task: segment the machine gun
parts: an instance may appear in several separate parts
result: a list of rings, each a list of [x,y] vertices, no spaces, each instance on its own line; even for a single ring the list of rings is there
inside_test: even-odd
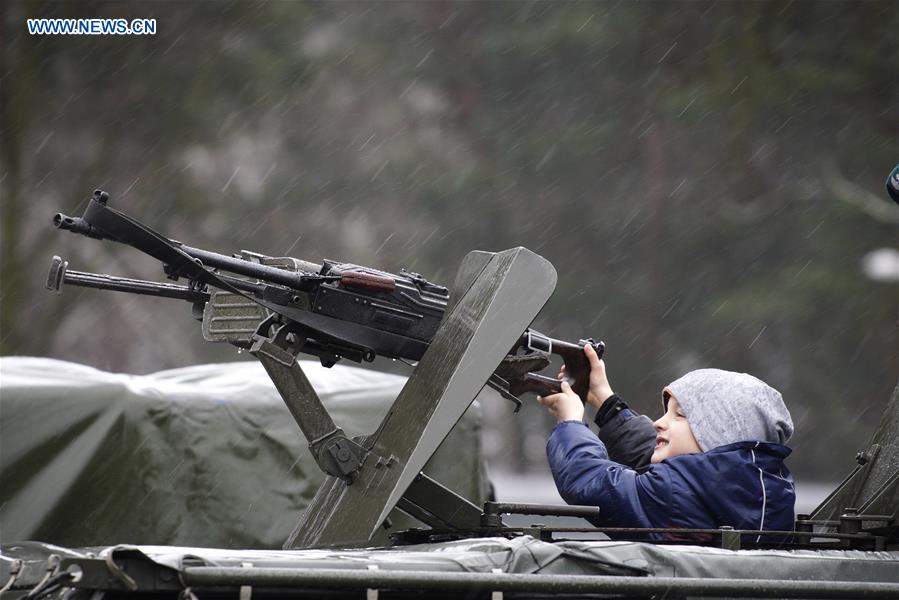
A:
[[[228,257],[171,240],[137,220],[109,206],[109,195],[97,190],[81,218],[57,214],[53,220],[56,227],[99,240],[110,240],[129,245],[159,260],[169,280],[187,279],[187,285],[162,283],[68,270],[68,262],[54,256],[46,287],[59,291],[66,284],[180,299],[191,302],[206,339],[245,348],[261,362],[307,440],[313,457],[327,477],[286,543],[286,547],[331,546],[365,544],[395,506],[433,528],[463,529],[480,526],[481,508],[421,473],[422,468],[485,384],[521,405],[518,396],[528,392],[547,394],[560,391],[560,381],[536,373],[549,365],[551,353],[562,357],[573,389],[585,399],[589,382],[589,365],[582,350],[590,343],[601,357],[605,345],[590,339],[572,343],[554,339],[527,328],[554,290],[557,275],[550,262],[522,247],[496,253],[471,251],[462,263],[452,291],[405,270],[395,274],[333,260],[317,264],[293,258],[271,257],[250,251]],[[375,433],[350,438],[335,424],[295,358],[300,353],[316,356],[326,368],[344,358],[362,363],[380,356],[418,363]]]
[[[203,337],[208,341],[229,343],[249,350],[257,337],[271,338],[277,346],[294,355],[301,353],[316,356],[324,367],[331,367],[341,359],[372,362],[377,355],[409,362],[420,360],[446,312],[450,290],[404,270],[397,275],[362,266],[326,260],[319,264],[288,257],[272,257],[244,250],[239,255],[226,256],[173,241],[108,205],[108,193],[96,190],[82,218],[56,214],[52,222],[59,228],[100,240],[107,239],[127,244],[160,260],[169,280],[187,279],[188,286],[68,270],[68,262],[54,255],[46,286],[59,292],[65,284],[186,300],[192,303],[194,316],[202,321]],[[590,343],[601,357],[605,345],[588,338],[575,343],[554,339],[529,328],[518,339],[487,384],[521,407],[519,396],[529,392],[546,395],[561,391],[559,380],[534,373],[549,365],[549,354],[562,357],[572,389],[584,400],[589,385],[589,366],[582,348]]]
[[[388,273],[367,267],[327,260],[320,264],[287,257],[272,257],[245,251],[232,257],[189,246],[168,238],[135,219],[110,207],[108,193],[96,190],[81,218],[57,214],[53,219],[54,226],[92,238],[116,241],[133,247],[159,260],[169,280],[187,279],[187,285],[163,283],[68,270],[68,263],[55,255],[52,261],[46,287],[59,291],[66,284],[186,300],[193,304],[194,316],[201,321],[205,340],[230,343],[246,350],[261,361],[307,439],[316,461],[323,472],[352,485],[371,449],[364,441],[350,439],[336,426],[295,360],[298,353],[314,355],[328,368],[343,358],[358,362],[371,361],[377,356],[409,361],[421,361],[458,298],[451,298],[448,288],[430,282],[415,272]],[[534,373],[548,366],[551,353],[563,357],[572,388],[585,399],[591,370],[582,349],[590,343],[601,357],[605,345],[590,339],[572,343],[554,339],[528,328],[513,341],[484,382],[521,407],[519,396],[528,392],[550,394],[562,390],[559,380]],[[474,252],[469,263],[468,283],[478,278],[493,254]],[[532,301],[517,297],[514,302],[526,306]],[[546,263],[552,275],[551,285],[555,286],[555,271]]]

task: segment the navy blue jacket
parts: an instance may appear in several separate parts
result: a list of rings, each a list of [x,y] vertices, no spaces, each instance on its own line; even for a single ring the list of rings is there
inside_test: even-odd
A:
[[[547,443],[547,455],[557,488],[563,499],[570,504],[600,506],[600,516],[592,520],[596,526],[604,527],[691,528],[713,529],[723,526],[749,530],[793,530],[795,494],[792,477],[783,461],[792,451],[786,446],[764,442],[746,441],[719,447],[703,453],[678,455],[638,471],[610,460],[604,444],[582,421],[565,421],[556,425]],[[652,539],[662,539],[667,536],[651,535]]]

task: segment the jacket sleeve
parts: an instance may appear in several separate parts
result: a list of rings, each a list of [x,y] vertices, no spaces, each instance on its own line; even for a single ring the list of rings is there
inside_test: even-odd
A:
[[[599,506],[601,515],[592,521],[598,526],[617,527],[665,527],[670,518],[671,495],[668,469],[661,465],[655,465],[642,474],[610,459],[605,446],[584,423],[577,421],[565,421],[556,425],[547,443],[547,454],[550,467],[558,490],[563,499],[570,504]]]
[[[606,447],[611,460],[638,470],[648,467],[655,447],[656,435],[655,429],[650,419],[631,410],[616,394],[603,403],[596,415],[595,422],[599,429],[599,437]]]

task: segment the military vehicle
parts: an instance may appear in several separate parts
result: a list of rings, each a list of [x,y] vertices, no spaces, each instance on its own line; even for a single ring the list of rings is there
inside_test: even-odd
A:
[[[64,283],[183,298],[193,303],[207,339],[244,346],[260,361],[309,444],[309,455],[325,477],[291,531],[283,530],[284,550],[201,548],[198,542],[187,545],[149,545],[125,532],[119,543],[74,547],[3,540],[0,572],[2,598],[233,597],[638,597],[899,598],[899,389],[894,393],[881,423],[847,479],[810,515],[798,515],[794,531],[780,532],[779,542],[754,541],[758,532],[729,529],[693,530],[601,529],[590,526],[512,525],[508,515],[590,517],[598,508],[497,502],[486,497],[482,483],[442,481],[427,466],[481,391],[510,398],[552,385],[534,372],[546,367],[553,346],[579,349],[592,340],[567,345],[527,329],[554,289],[557,274],[546,260],[522,247],[498,253],[473,252],[462,263],[452,293],[413,274],[394,274],[328,262],[321,265],[248,253],[230,259],[174,242],[106,205],[108,199],[98,193],[82,219],[57,216],[56,225],[88,236],[127,243],[161,259],[170,278],[187,277],[190,285],[158,284],[70,271],[60,258],[53,261],[48,286],[57,289]],[[315,355],[326,368],[341,358],[366,361],[375,353],[418,361],[371,434],[339,428],[296,354]],[[111,452],[119,470],[111,470],[109,507],[127,490],[120,480],[129,456]],[[106,515],[92,503],[79,515],[68,505],[61,514],[101,522]],[[650,533],[690,534],[691,541],[641,541]],[[203,475],[204,444],[188,457],[196,474]],[[68,475],[68,468],[58,463],[43,474],[47,481]],[[231,518],[224,518],[203,527],[241,529]],[[242,444],[228,451],[259,453],[255,445]],[[37,438],[31,452],[38,456],[45,444]],[[91,427],[84,418],[70,436]],[[182,519],[191,521],[190,493]],[[140,510],[141,498],[129,499],[132,510]],[[415,526],[398,523],[402,517],[416,520]],[[265,435],[258,422],[249,429]]]

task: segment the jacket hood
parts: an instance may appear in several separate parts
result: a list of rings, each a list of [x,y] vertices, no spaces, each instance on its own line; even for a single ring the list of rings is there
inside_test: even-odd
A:
[[[745,373],[739,373],[717,369],[699,369],[688,373],[670,384],[663,391],[664,402],[673,394],[683,411],[699,446],[704,451],[743,440],[757,440],[782,444],[788,441],[793,432],[793,422],[781,395],[778,391],[757,378]]]

